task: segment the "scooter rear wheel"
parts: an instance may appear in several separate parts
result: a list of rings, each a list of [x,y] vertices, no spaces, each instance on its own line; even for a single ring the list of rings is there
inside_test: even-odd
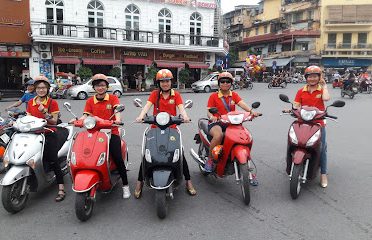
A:
[[[269,83],[268,86],[269,90],[270,89],[273,87],[271,83]]]
[[[295,165],[293,166],[292,175],[290,182],[290,192],[292,199],[297,199],[300,193],[301,189],[301,178],[303,174],[303,164],[299,164],[301,165]]]
[[[245,205],[249,205],[250,201],[250,184],[249,173],[248,164],[242,164],[244,165],[239,165],[239,169],[241,182],[241,188],[243,200],[245,204]]]
[[[204,143],[200,143],[199,146],[198,151],[198,155],[199,157],[205,159],[203,158],[209,155],[208,153],[208,149],[202,144]],[[210,174],[208,173],[207,173],[203,167],[199,164],[198,165],[199,169],[202,175],[204,176],[208,176]]]
[[[78,193],[76,194],[75,205],[75,211],[77,218],[81,221],[86,221],[91,217],[93,212],[94,202],[91,198],[90,196],[90,192],[86,192],[82,193]]]
[[[24,195],[21,196],[22,186],[24,180],[20,180],[8,186],[3,186],[2,191],[2,203],[5,209],[6,210],[10,213],[16,213],[24,209],[26,205],[29,195],[27,191],[26,191]],[[26,188],[28,187],[27,185]]]
[[[157,214],[160,219],[164,219],[166,216],[168,211],[168,207],[166,199],[166,191],[164,190],[156,190],[155,195],[155,203],[157,211]]]

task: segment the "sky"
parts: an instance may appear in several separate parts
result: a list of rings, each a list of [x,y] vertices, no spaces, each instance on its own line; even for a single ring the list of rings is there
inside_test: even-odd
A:
[[[234,7],[238,5],[251,5],[256,4],[260,1],[258,0],[221,0],[222,2],[222,10],[223,14],[228,12],[234,10]]]

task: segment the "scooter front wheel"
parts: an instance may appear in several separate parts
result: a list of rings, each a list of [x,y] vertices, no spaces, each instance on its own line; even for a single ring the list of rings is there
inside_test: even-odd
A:
[[[75,205],[75,211],[77,218],[81,221],[87,221],[92,215],[93,211],[94,203],[93,199],[91,199],[90,194],[90,192],[85,192],[83,193],[78,193],[76,194]]]
[[[244,205],[249,205],[250,201],[250,184],[249,173],[248,164],[241,164],[243,165],[239,165],[239,169],[241,182],[241,189],[244,203],[246,204]]]
[[[24,180],[17,181],[14,183],[8,186],[3,186],[2,191],[2,203],[6,211],[10,213],[16,213],[24,209],[26,205],[29,195],[27,190],[26,191],[23,196],[21,194],[23,182],[23,181],[27,181],[27,179],[22,179]],[[29,186],[26,186],[26,190],[28,187]]]
[[[292,174],[290,182],[290,192],[292,199],[297,199],[300,193],[301,189],[301,178],[303,174],[303,164],[299,164],[301,165],[294,165],[293,167]]]
[[[157,211],[157,214],[160,219],[164,219],[166,217],[168,210],[168,208],[166,198],[166,191],[164,190],[157,190],[155,193],[155,203]]]

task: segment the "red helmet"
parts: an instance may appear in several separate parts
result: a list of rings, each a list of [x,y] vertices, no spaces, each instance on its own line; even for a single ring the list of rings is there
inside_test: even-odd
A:
[[[220,84],[220,80],[223,79],[228,79],[232,82],[231,83],[235,80],[234,79],[231,73],[227,72],[223,72],[219,74],[218,77],[218,84]]]
[[[156,81],[168,80],[172,80],[173,79],[173,75],[171,71],[167,69],[162,69],[158,71],[156,75]]]
[[[304,75],[306,79],[308,75],[315,74],[319,74],[317,75],[321,76],[322,71],[320,67],[314,65],[307,67],[305,70]]]

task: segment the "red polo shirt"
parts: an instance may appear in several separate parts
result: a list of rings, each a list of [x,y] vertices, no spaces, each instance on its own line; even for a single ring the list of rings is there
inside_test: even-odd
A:
[[[177,114],[177,106],[184,103],[183,102],[181,95],[176,91],[172,89],[171,88],[170,96],[166,99],[164,98],[162,94],[160,94],[159,104],[158,108],[160,113],[161,112],[166,112],[172,116],[176,116]],[[151,102],[154,106],[153,115],[157,114],[158,113],[157,108],[157,100],[159,96],[159,90],[153,90],[148,99],[148,102]]]
[[[38,109],[39,105],[36,102],[38,96],[36,96],[28,102],[27,109],[27,113],[35,117],[45,119],[45,115],[41,112]],[[59,113],[59,109],[57,101],[54,100],[48,97],[42,102],[41,103],[48,112],[50,114]]]
[[[235,111],[236,107],[236,103],[237,104],[242,100],[241,98],[236,92],[230,91],[228,96],[223,96],[222,92],[219,90],[218,92],[214,93],[213,92],[209,98],[207,108],[211,108],[216,107],[219,113],[219,114],[224,115],[228,113],[228,111],[225,106],[222,100],[222,98],[224,98],[226,103],[229,107],[231,111]],[[218,114],[214,114],[214,116],[218,117],[219,116]]]
[[[294,102],[303,106],[315,107],[324,112],[325,108],[324,102],[322,98],[323,92],[323,90],[319,84],[317,88],[315,91],[311,92],[308,90],[308,86],[306,84],[306,86],[298,90]],[[324,120],[320,120],[316,122],[320,123],[323,126],[325,126]]]
[[[114,113],[114,108],[120,104],[120,102],[117,96],[116,95],[106,94],[103,100],[101,101],[97,100],[96,96],[90,97],[86,102],[85,108],[84,109],[84,113],[92,116],[96,116],[103,119],[108,120]],[[114,127],[113,129],[112,127],[112,134],[119,135],[118,127]],[[115,115],[111,120],[115,121],[116,120]]]

